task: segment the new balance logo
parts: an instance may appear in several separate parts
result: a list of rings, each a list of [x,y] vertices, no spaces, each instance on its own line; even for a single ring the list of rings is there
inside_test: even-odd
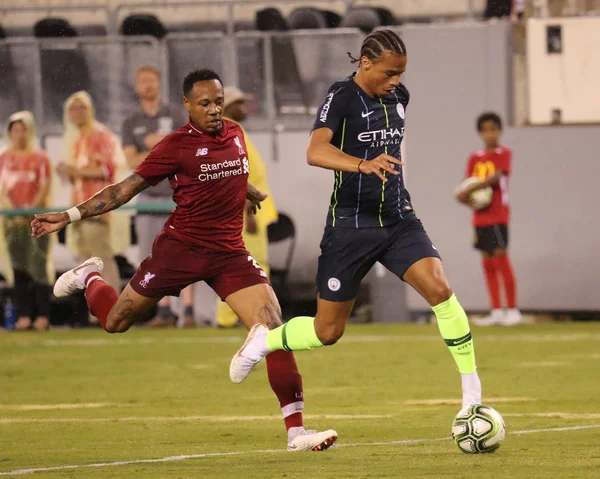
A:
[[[208,148],[199,148],[197,151],[195,156],[197,157],[200,156],[204,156],[208,154]]]
[[[143,288],[147,288],[147,287],[149,283],[156,275],[149,272],[147,274],[146,272],[144,279],[139,283]]]

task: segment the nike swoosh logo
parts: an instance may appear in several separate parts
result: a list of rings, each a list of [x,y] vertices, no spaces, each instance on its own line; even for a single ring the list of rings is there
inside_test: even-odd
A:
[[[81,265],[77,267],[72,270],[72,273],[76,275],[80,274],[80,270],[82,270],[85,268],[90,266],[90,264],[84,264],[86,265]]]
[[[375,112],[372,111],[367,113],[363,112],[361,113],[363,118],[365,118],[369,116],[373,113]]]

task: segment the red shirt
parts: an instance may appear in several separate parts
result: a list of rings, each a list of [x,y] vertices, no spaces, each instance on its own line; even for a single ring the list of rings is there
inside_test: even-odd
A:
[[[249,166],[243,132],[238,124],[223,119],[223,129],[215,136],[200,130],[190,122],[169,135],[156,145],[141,164],[135,169],[135,173],[152,185],[157,185],[163,178],[168,178],[176,207],[165,224],[164,231],[174,235],[184,241],[213,250],[222,251],[244,251],[245,247],[242,239],[243,213],[246,200]]]
[[[51,170],[51,165],[48,157],[42,150],[36,150],[23,154],[16,154],[9,150],[0,155],[0,187],[3,193],[7,195],[13,207],[18,208],[36,207],[42,205],[32,205],[40,190],[41,183],[50,180]]]
[[[88,167],[99,167],[103,168],[106,174],[106,178],[100,179],[79,179],[75,181],[72,191],[72,201],[74,205],[80,204],[88,199],[107,186],[113,183],[116,166],[115,158],[117,145],[116,138],[107,128],[97,122],[91,131],[85,135],[79,137],[76,142],[74,148],[74,165],[79,168]]]
[[[465,174],[465,178],[473,176],[483,180],[501,170],[504,174],[500,179],[499,183],[493,187],[492,201],[489,207],[479,211],[475,211],[473,217],[473,226],[479,227],[497,224],[509,224],[508,180],[511,170],[511,162],[512,152],[507,148],[499,146],[494,150],[488,151],[484,149],[476,151],[470,156]]]

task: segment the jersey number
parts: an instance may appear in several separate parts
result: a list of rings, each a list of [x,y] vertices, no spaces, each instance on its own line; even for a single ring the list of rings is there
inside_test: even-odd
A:
[[[260,270],[260,274],[261,276],[266,277],[267,275],[254,258],[250,255],[248,257],[248,261],[250,261],[254,267]]]

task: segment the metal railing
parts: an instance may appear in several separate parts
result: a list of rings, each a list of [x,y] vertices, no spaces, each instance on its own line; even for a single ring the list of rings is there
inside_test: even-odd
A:
[[[296,96],[296,113],[312,114],[325,95],[327,87],[334,81],[348,74],[351,68],[346,59],[346,51],[357,52],[364,35],[358,29],[299,30],[287,32],[237,32],[230,41],[222,32],[170,34],[160,41],[153,37],[141,36],[103,36],[40,39],[29,37],[15,37],[0,41],[0,49],[7,49],[14,64],[15,78],[12,82],[0,86],[6,92],[20,93],[26,100],[23,106],[33,111],[44,135],[62,130],[62,106],[68,95],[77,89],[89,89],[95,101],[99,120],[106,123],[115,131],[120,131],[122,120],[136,108],[133,82],[135,69],[144,64],[153,64],[162,72],[164,97],[179,103],[181,83],[186,73],[194,68],[211,67],[219,71],[227,84],[240,84],[239,71],[243,69],[242,86],[256,94],[260,102],[257,116],[264,117],[272,128],[277,117],[285,116],[286,108],[293,110],[288,98]],[[67,91],[60,82],[61,72],[69,65],[49,64],[51,52],[70,52],[66,60],[81,58],[89,71],[89,84]]]
[[[25,80],[11,84],[0,85],[3,90],[19,92],[25,97],[24,106],[34,112],[37,122],[43,127],[42,133],[52,132],[62,121],[62,109],[56,105],[63,103],[71,92],[64,94],[64,98],[58,98],[51,93],[54,89],[59,96],[65,87],[60,84],[60,71],[69,65],[54,65],[44,62],[44,56],[56,52],[66,52],[71,60],[82,58],[88,69],[89,89],[95,101],[100,120],[120,129],[120,124],[131,108],[135,108],[135,100],[133,88],[133,74],[137,66],[148,63],[154,63],[159,70],[164,70],[162,46],[156,38],[143,36],[128,37],[108,36],[38,39],[31,37],[12,37],[0,42],[0,49],[7,49],[12,60],[16,77]],[[25,47],[27,59],[17,58],[12,50]],[[77,84],[76,77],[73,85]]]

